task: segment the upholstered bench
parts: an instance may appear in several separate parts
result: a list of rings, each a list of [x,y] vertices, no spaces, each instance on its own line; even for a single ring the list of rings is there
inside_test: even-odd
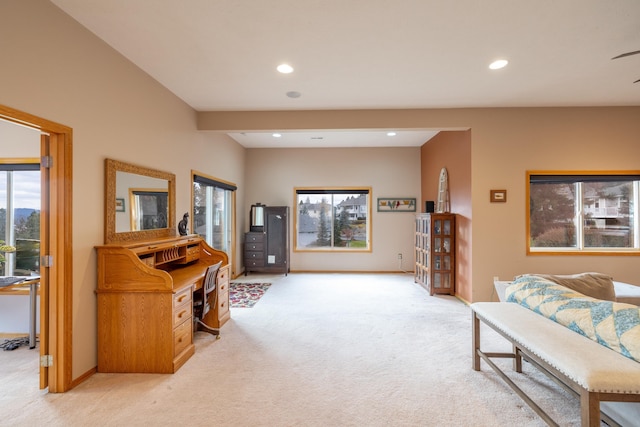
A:
[[[580,398],[582,426],[599,426],[601,417],[611,425],[617,425],[605,414],[601,414],[600,403],[609,401],[622,402],[640,402],[640,364],[561,325],[516,303],[504,302],[480,302],[471,304],[472,318],[473,369],[479,371],[481,358],[504,379],[510,386],[534,411],[550,425],[558,425],[531,399],[496,365],[492,362],[491,358],[513,358],[515,372],[522,372],[522,358],[563,384]],[[499,333],[513,344],[513,353],[499,353],[485,352],[481,347],[480,322],[484,323]]]

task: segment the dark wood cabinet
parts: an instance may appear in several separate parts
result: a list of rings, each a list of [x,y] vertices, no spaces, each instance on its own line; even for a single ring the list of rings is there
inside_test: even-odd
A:
[[[245,274],[251,271],[258,271],[265,267],[265,247],[264,243],[265,239],[265,232],[249,232],[245,234],[244,245],[244,254]]]
[[[265,206],[263,211],[264,219],[263,223],[264,225],[263,231],[250,231],[245,234],[244,245],[244,256],[245,276],[250,272],[279,273],[288,274],[290,269],[289,264],[289,208],[285,206]]]

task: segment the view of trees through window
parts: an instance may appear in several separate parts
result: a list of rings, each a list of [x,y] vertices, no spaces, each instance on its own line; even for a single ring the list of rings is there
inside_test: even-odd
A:
[[[601,175],[529,175],[529,244],[531,249],[544,250],[564,249],[583,250],[639,249],[638,228],[638,217],[635,213],[635,204],[638,199],[638,177],[631,176]]]
[[[11,165],[3,165],[3,170],[0,170],[0,240],[3,244],[15,247],[16,251],[12,253],[0,253],[0,275],[27,275],[39,273],[40,240],[40,176],[39,165],[31,166],[39,170],[9,170]],[[13,206],[12,215],[7,215],[7,206]]]
[[[193,211],[190,218],[193,222],[193,232],[201,236],[210,245],[214,248],[224,251],[228,254],[232,252],[231,246],[232,242],[233,192],[236,188],[235,186],[198,175],[193,176]]]
[[[296,248],[309,250],[320,249],[355,250],[369,250],[369,240],[370,191],[366,189],[342,189],[338,190],[326,189],[316,190],[296,190],[297,197],[296,204],[297,208],[296,225]]]

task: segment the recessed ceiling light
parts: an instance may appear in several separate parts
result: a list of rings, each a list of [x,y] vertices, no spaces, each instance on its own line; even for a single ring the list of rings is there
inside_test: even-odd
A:
[[[271,135],[275,138],[280,138],[282,135],[279,133],[274,133]]]
[[[280,64],[277,68],[277,69],[280,73],[287,74],[291,73],[294,71],[292,66],[289,65],[285,63],[284,64]]]
[[[299,98],[301,95],[301,93],[296,91],[288,91],[290,92],[286,92],[286,96],[292,98]]]
[[[387,136],[396,136],[396,132],[390,131],[391,132],[387,132]]]
[[[508,64],[508,61],[504,59],[500,59],[491,63],[489,66],[490,69],[495,70],[503,68]]]

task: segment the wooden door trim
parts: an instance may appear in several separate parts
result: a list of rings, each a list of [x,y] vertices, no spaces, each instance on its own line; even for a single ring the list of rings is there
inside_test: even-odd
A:
[[[72,129],[66,126],[8,107],[0,105],[0,118],[18,124],[39,130],[49,135],[49,154],[53,161],[50,169],[49,192],[50,202],[49,221],[47,225],[49,231],[50,249],[49,255],[53,257],[53,264],[48,269],[44,283],[49,296],[49,324],[45,331],[42,327],[39,334],[44,334],[49,347],[49,354],[53,356],[53,364],[49,367],[47,376],[49,392],[64,392],[71,388],[72,380],[72,292],[73,286],[72,253]]]
[[[49,286],[50,281],[48,271],[40,268],[40,332],[39,340],[40,344],[39,353],[41,359],[45,356],[49,354],[49,329],[50,309]],[[49,228],[50,226],[50,217],[49,213],[50,199],[49,191],[41,191],[40,233],[40,249],[42,254],[42,248],[49,248],[50,236]],[[50,134],[40,133],[40,156],[49,156],[50,148]],[[49,384],[49,368],[40,363],[39,373],[40,389],[48,388]],[[50,175],[49,170],[40,166],[41,176],[41,189],[47,189],[50,182]]]

